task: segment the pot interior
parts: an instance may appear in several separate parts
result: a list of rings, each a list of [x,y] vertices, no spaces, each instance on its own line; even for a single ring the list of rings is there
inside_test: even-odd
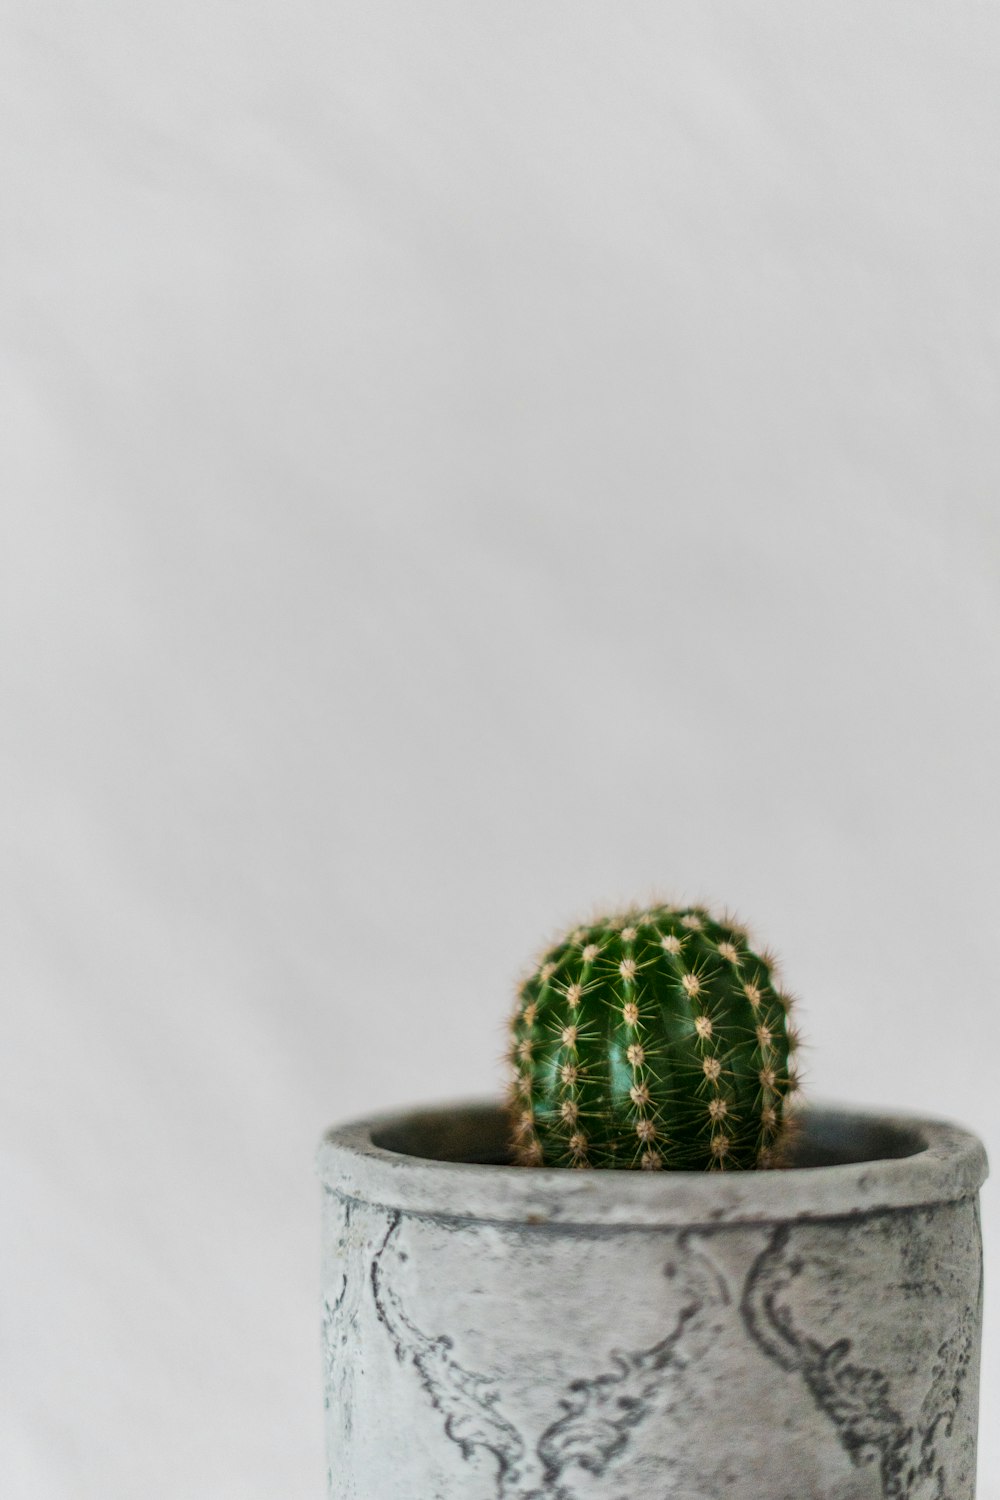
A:
[[[507,1140],[507,1119],[500,1105],[473,1105],[434,1110],[419,1110],[372,1131],[372,1144],[390,1152],[436,1161],[501,1166],[513,1166]],[[798,1116],[801,1126],[788,1153],[787,1168],[809,1168],[867,1162],[913,1156],[927,1147],[920,1132],[906,1122],[844,1110],[805,1107]]]

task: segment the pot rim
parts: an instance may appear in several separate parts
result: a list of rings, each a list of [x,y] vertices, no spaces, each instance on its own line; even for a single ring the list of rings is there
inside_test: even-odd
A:
[[[470,1125],[495,1119],[502,1106],[498,1100],[478,1098],[387,1112],[333,1127],[323,1136],[317,1155],[317,1171],[326,1189],[373,1206],[420,1216],[535,1226],[668,1228],[835,1218],[948,1202],[975,1195],[989,1172],[984,1144],[968,1130],[949,1121],[902,1112],[885,1112],[832,1104],[811,1104],[799,1111],[806,1131],[888,1141],[896,1154],[816,1166],[724,1173],[615,1171],[607,1169],[530,1168],[431,1158],[393,1150],[375,1141],[464,1116]]]

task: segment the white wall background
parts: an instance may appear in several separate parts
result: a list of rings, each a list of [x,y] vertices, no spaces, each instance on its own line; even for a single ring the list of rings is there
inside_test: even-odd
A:
[[[989,4],[495,0],[53,3],[10,0],[0,48],[2,428],[3,1179],[0,1493],[15,1500],[298,1500],[322,1494],[314,1144],[325,1124],[375,1107],[492,1089],[511,981],[539,940],[597,900],[663,890],[729,902],[780,952],[801,1004],[813,1093],[958,1117],[999,1148],[1000,652],[1000,10]],[[995,1188],[984,1195],[989,1265],[983,1416],[1000,1403],[1000,1219]],[[1000,1500],[1000,1435],[985,1422],[980,1496]]]

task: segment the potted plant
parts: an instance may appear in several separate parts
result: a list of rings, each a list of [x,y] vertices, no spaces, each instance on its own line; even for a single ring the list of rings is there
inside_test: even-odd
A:
[[[702,908],[659,905],[586,923],[550,946],[520,985],[511,1028],[511,1090],[507,1104],[458,1103],[333,1129],[319,1150],[324,1193],[324,1339],[330,1500],[823,1500],[970,1500],[974,1494],[982,1265],[977,1192],[986,1174],[985,1151],[973,1135],[941,1121],[797,1105],[791,1001],[779,985],[774,960],[735,921]]]

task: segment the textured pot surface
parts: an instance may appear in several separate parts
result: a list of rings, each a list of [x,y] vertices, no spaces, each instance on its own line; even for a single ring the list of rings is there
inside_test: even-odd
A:
[[[982,1265],[977,1193],[986,1173],[985,1153],[974,1136],[943,1122],[806,1109],[793,1167],[781,1171],[707,1174],[547,1170],[506,1166],[500,1108],[477,1103],[372,1120],[330,1131],[319,1150],[324,1190],[324,1336],[330,1500],[798,1500],[873,1500],[877,1497],[968,1500],[974,1495]]]

